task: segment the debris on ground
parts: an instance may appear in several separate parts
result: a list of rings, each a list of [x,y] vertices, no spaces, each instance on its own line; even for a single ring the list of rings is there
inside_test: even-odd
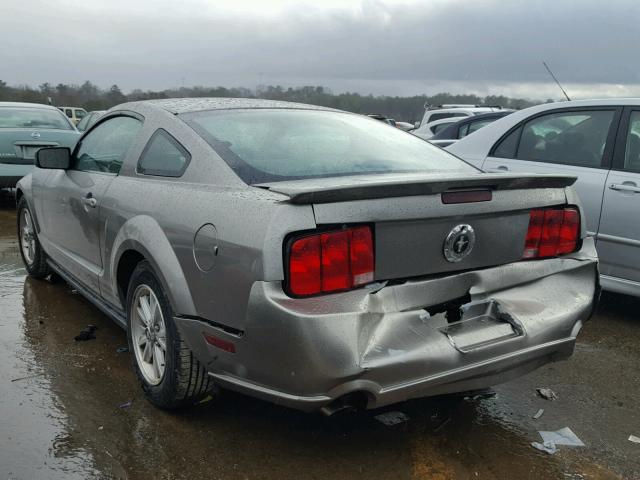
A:
[[[134,401],[129,401],[124,403],[123,403],[118,406],[118,408],[123,409],[127,409],[131,407],[133,402]]]
[[[476,392],[476,394],[472,396],[472,400],[476,401],[476,400],[480,399],[489,398],[495,397],[497,394],[494,390],[490,389],[480,391]]]
[[[104,426],[99,426],[98,429],[100,431],[102,431],[104,428]]]
[[[466,393],[473,393],[473,395],[468,394],[464,396],[464,401],[475,401],[481,399],[496,397],[497,393],[492,389],[486,389],[482,390],[478,390],[471,392]]]
[[[75,341],[86,341],[94,339],[96,339],[95,334],[96,329],[97,331],[97,327],[94,325],[88,325],[86,329],[83,330],[76,336],[74,338]]]
[[[535,448],[551,455],[555,454],[558,450],[556,444],[553,442],[546,442],[542,443],[538,442],[531,442],[531,445]]]
[[[20,381],[35,378],[44,375],[44,371],[43,373],[38,373],[36,374],[23,377],[16,378],[11,380],[11,382],[16,382]]]
[[[555,400],[558,398],[555,392],[549,388],[537,388],[536,390],[538,394],[538,395],[547,400]]]
[[[118,347],[116,350],[117,353],[125,353],[129,351],[128,347],[124,346],[120,346],[122,347]]]
[[[628,440],[635,443],[639,443],[640,445],[640,437],[634,435],[630,435],[628,438]]]
[[[446,419],[432,431],[435,433],[437,433],[444,428],[447,424],[451,422],[451,417],[449,417]]]
[[[586,477],[584,475],[577,473],[563,473],[564,477],[565,477],[571,480],[582,480]]]
[[[565,427],[561,429],[556,431],[540,431],[538,432],[542,438],[543,443],[551,442],[556,445],[571,446],[584,447],[585,445],[575,434],[569,427]]]
[[[380,422],[387,426],[391,426],[399,424],[408,421],[409,417],[403,413],[398,411],[391,411],[373,417]]]
[[[533,416],[532,418],[534,419],[538,419],[543,415],[544,411],[544,409],[539,409]]]
[[[198,405],[201,404],[207,403],[214,399],[212,395],[208,395],[198,402],[197,403]]]

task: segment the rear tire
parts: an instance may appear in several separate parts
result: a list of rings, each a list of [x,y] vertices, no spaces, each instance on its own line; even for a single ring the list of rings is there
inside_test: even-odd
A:
[[[127,335],[134,368],[146,397],[155,406],[165,409],[171,409],[194,404],[206,397],[213,385],[204,367],[194,356],[181,337],[173,320],[173,311],[166,295],[152,268],[146,260],[137,265],[132,275],[127,294]]]
[[[17,210],[17,229],[20,252],[25,268],[30,276],[40,279],[45,278],[51,273],[46,261],[46,254],[40,245],[32,216],[27,202],[24,196],[19,199]]]

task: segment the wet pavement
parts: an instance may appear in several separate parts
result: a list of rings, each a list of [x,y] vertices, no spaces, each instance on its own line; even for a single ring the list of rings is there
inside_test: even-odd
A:
[[[605,293],[597,313],[582,332],[572,359],[549,365],[523,378],[494,388],[494,396],[485,398],[444,397],[411,401],[377,411],[339,415],[330,418],[298,412],[228,392],[192,409],[169,413],[156,409],[146,402],[130,368],[130,354],[116,351],[127,343],[125,333],[65,284],[27,279],[21,262],[15,235],[15,212],[11,199],[0,198],[0,479],[149,479],[285,479],[290,478],[347,479],[612,479],[623,478],[640,479],[640,445],[627,440],[630,435],[640,435],[640,299]],[[538,451],[529,444],[540,439],[537,430],[555,430],[569,426],[587,446],[582,448],[563,447],[553,456]],[[374,417],[386,411],[401,411],[410,419],[394,426],[386,426]],[[98,327],[95,340],[75,343],[74,336],[91,324]],[[559,395],[556,401],[545,400],[536,395],[536,387],[549,387]],[[538,420],[531,418],[541,407],[546,411]]]

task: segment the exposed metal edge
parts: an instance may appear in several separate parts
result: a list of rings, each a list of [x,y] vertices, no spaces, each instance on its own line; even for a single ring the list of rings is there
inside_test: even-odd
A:
[[[47,263],[51,269],[79,292],[85,298],[121,327],[126,330],[127,328],[127,323],[126,318],[123,313],[118,311],[105,303],[89,290],[86,288],[70,274],[66,272],[54,262],[50,259],[47,259]]]
[[[201,322],[211,327],[224,331],[224,332],[235,336],[240,338],[245,334],[244,330],[237,329],[202,317],[197,316],[185,315],[179,314],[181,315],[175,315],[174,317],[179,320],[181,319],[197,321]]]
[[[414,196],[439,194],[451,189],[478,188],[489,188],[495,190],[502,190],[548,188],[564,188],[573,184],[577,178],[568,176],[548,175],[514,176],[503,174],[492,175],[484,174],[479,174],[472,177],[430,178],[426,176],[416,179],[409,177],[405,180],[395,179],[391,181],[383,179],[368,181],[362,181],[354,180],[352,184],[334,185],[318,182],[312,182],[305,185],[305,181],[295,182],[280,182],[269,184],[261,184],[256,186],[267,187],[270,191],[287,195],[293,204],[325,203],[380,198]]]
[[[299,396],[286,393],[259,385],[234,377],[225,374],[211,373],[210,371],[209,376],[213,378],[219,385],[241,393],[245,393],[258,398],[305,411],[314,411],[325,405],[333,400],[331,397],[319,395],[320,396]]]

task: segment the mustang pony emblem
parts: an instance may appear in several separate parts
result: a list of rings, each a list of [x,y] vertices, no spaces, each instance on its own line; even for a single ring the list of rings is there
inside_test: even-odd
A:
[[[446,260],[453,263],[459,262],[472,252],[475,242],[475,233],[473,228],[467,224],[460,224],[453,228],[449,233],[445,239],[443,251]]]

